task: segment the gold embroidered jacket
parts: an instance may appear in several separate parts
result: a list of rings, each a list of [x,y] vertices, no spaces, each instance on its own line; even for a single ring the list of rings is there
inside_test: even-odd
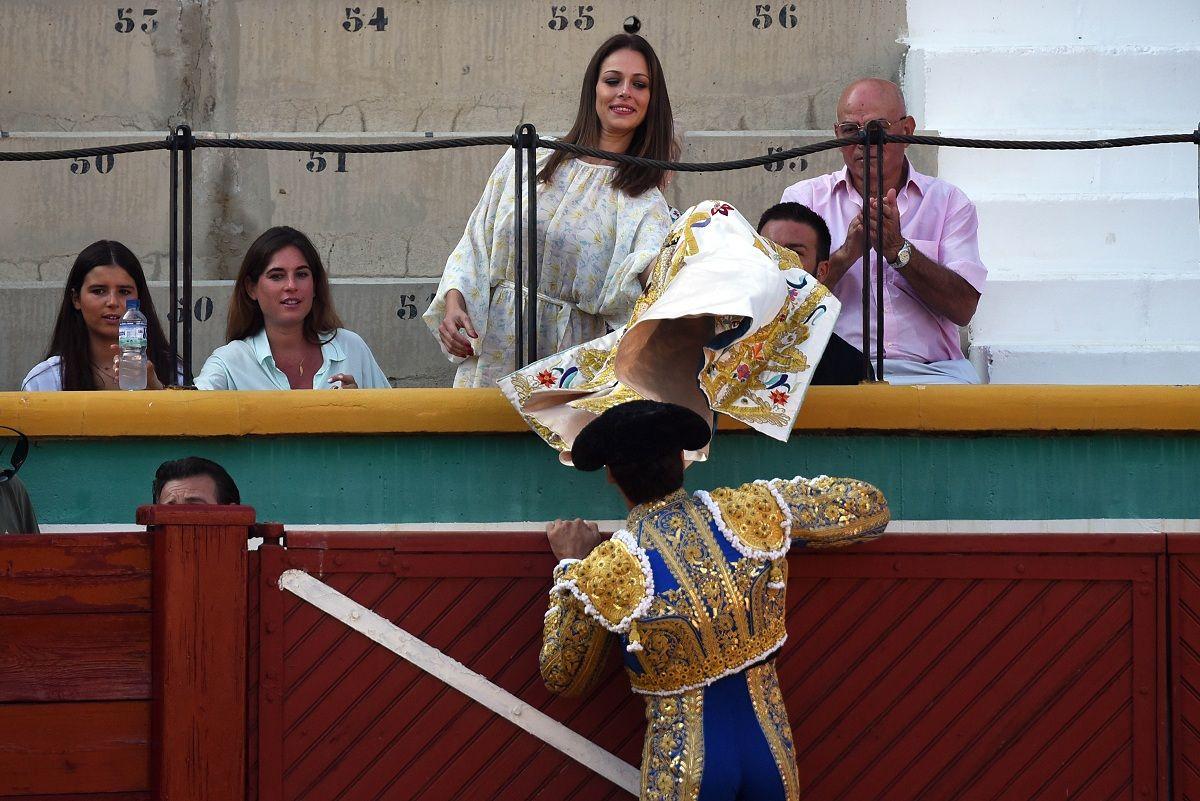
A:
[[[767,658],[786,640],[785,595],[788,548],[795,544],[813,548],[834,547],[879,536],[890,518],[885,498],[874,486],[857,480],[822,476],[814,479],[772,480],[688,495],[682,490],[631,511],[626,527],[595,548],[584,560],[564,560],[555,569],[540,658],[541,673],[550,690],[567,695],[579,695],[594,681],[602,668],[612,634],[619,635],[626,647],[626,667],[635,692],[666,696],[706,685]]]

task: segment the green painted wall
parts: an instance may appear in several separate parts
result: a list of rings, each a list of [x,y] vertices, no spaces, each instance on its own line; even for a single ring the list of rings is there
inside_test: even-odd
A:
[[[291,523],[365,523],[518,521],[577,516],[610,519],[623,517],[623,508],[601,474],[584,474],[557,464],[551,451],[531,435],[414,435],[405,436],[305,436],[202,439],[37,440],[21,473],[43,523],[132,523],[136,506],[148,502],[154,469],[164,460],[192,454],[206,456],[224,464],[239,483],[244,501],[257,508],[259,519]],[[1093,435],[1029,436],[799,435],[785,445],[755,434],[722,433],[715,444],[712,461],[688,471],[687,487],[695,489],[739,483],[761,477],[827,474],[855,476],[873,482],[886,492],[896,519],[1200,518],[1196,476],[1200,475],[1200,436]]]

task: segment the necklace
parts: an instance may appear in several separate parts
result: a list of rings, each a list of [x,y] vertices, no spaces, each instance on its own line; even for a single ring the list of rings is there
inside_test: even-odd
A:
[[[119,384],[115,370],[112,368],[105,368],[92,361],[91,367],[99,377],[101,387],[117,387]]]

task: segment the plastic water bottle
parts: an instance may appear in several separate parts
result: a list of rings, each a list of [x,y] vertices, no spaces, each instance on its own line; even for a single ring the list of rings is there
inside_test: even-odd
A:
[[[126,304],[126,311],[119,321],[119,389],[124,390],[144,390],[147,386],[147,319],[140,311],[140,302],[135,299],[127,299]]]

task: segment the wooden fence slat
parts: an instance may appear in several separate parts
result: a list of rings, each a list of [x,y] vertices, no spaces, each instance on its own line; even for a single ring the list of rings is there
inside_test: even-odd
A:
[[[150,614],[92,614],[14,615],[0,616],[0,702],[42,701],[127,700],[148,699],[150,695]]]
[[[150,612],[151,581],[148,570],[140,575],[128,575],[21,577],[0,577],[0,615],[30,615],[141,612]]]
[[[0,574],[0,616],[13,615],[75,614],[93,612],[148,612],[150,607],[150,539],[145,533],[81,534],[5,536],[0,544],[4,567]]]
[[[147,791],[141,792],[97,793],[38,795],[23,795],[12,801],[154,801],[152,794]]]
[[[95,793],[148,790],[149,784],[150,704],[147,700],[59,704],[14,704],[0,706],[0,795]]]

